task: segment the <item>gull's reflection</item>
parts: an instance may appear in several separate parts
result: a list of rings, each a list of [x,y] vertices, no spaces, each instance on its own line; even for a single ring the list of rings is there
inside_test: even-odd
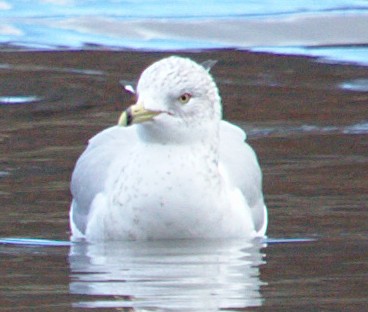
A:
[[[134,311],[139,311],[143,309],[189,311],[215,311],[232,308],[241,308],[251,306],[260,306],[262,302],[260,291],[259,266],[264,263],[260,249],[262,244],[239,241],[204,241],[200,240],[192,241],[181,240],[173,241],[137,242],[90,244],[76,244],[71,249],[69,257],[71,273],[70,291],[72,294],[87,295],[84,300],[73,303],[77,307],[102,308],[112,307],[121,308],[130,308]]]

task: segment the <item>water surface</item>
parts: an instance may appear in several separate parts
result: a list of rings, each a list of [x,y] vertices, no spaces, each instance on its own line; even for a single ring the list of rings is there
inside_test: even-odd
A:
[[[277,53],[315,56],[324,61],[367,64],[368,54],[368,2],[363,0],[351,0],[315,1],[311,0],[281,1],[266,0],[262,1],[234,1],[204,0],[199,3],[187,0],[175,1],[159,1],[91,0],[87,1],[67,0],[37,0],[33,1],[21,0],[1,0],[0,5],[0,42],[8,48],[23,47],[30,49],[57,50],[64,49],[128,49],[154,51],[197,50],[201,49],[227,48]]]
[[[90,137],[99,131],[116,123],[121,111],[134,101],[122,88],[118,81],[134,82],[145,67],[162,57],[173,53],[188,56],[200,62],[210,59],[219,60],[212,71],[222,94],[225,118],[246,129],[249,143],[256,149],[264,175],[264,189],[270,220],[268,235],[273,238],[314,238],[316,241],[269,245],[259,242],[233,241],[171,241],[92,245],[82,244],[60,247],[0,245],[0,262],[2,281],[0,288],[0,307],[5,311],[51,310],[60,311],[96,309],[106,311],[362,311],[367,307],[368,255],[367,251],[368,153],[368,70],[367,66],[368,2],[359,0],[309,1],[202,1],[200,5],[191,1],[138,1],[4,0],[0,2],[0,201],[0,237],[24,237],[69,240],[68,211],[70,202],[69,181],[74,164]]]
[[[316,63],[314,59],[225,50],[196,53],[180,53],[200,61],[215,59],[220,60],[212,71],[222,93],[225,117],[243,127],[248,133],[248,140],[257,151],[264,174],[264,191],[270,215],[268,236],[279,238],[317,238],[315,242],[265,246],[261,244],[238,241],[221,242],[162,242],[155,244],[128,243],[120,246],[28,247],[0,246],[2,277],[0,303],[4,311],[28,311],[32,307],[42,310],[64,311],[74,309],[98,307],[110,310],[123,307],[143,311],[182,311],[189,310],[218,311],[222,309],[274,311],[317,310],[360,311],[367,306],[367,222],[368,120],[366,112],[368,94],[364,87],[368,69],[361,66]],[[0,102],[0,201],[2,209],[0,237],[32,237],[68,240],[69,179],[75,162],[90,137],[105,127],[115,124],[121,110],[132,102],[130,96],[122,92],[119,80],[134,80],[145,66],[168,54],[108,51],[28,52],[0,52],[0,97],[10,99],[24,99],[23,103]]]

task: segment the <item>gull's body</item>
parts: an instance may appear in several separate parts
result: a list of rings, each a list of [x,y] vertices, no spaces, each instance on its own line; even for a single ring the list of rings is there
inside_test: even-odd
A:
[[[267,227],[267,211],[263,200],[261,173],[255,153],[245,141],[245,134],[240,128],[221,120],[221,106],[217,88],[212,78],[205,68],[187,59],[176,57],[171,57],[155,63],[144,71],[139,81],[137,91],[138,103],[122,117],[121,123],[134,123],[128,127],[116,126],[105,130],[91,139],[87,148],[78,161],[73,174],[71,186],[73,197],[70,214],[72,239],[84,238],[90,241],[142,239],[207,238],[251,238],[264,235]]]

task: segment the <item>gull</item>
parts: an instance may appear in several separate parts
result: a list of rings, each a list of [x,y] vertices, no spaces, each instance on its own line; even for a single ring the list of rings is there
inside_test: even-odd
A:
[[[102,131],[90,139],[87,147],[78,160],[72,175],[71,190],[73,198],[70,209],[70,224],[72,241],[85,240],[92,242],[119,240],[200,239],[226,239],[230,238],[251,239],[265,236],[268,219],[262,188],[262,175],[256,154],[246,140],[246,133],[237,126],[222,119],[221,98],[208,64],[199,64],[187,58],[172,56],[157,61],[143,71],[138,82],[136,92],[137,102],[122,113],[117,125]]]

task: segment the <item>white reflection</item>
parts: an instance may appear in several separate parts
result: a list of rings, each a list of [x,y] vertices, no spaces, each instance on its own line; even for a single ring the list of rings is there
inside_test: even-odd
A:
[[[343,133],[348,134],[368,134],[368,122],[366,121],[367,122],[362,122],[357,124],[346,127],[345,128],[343,132]]]
[[[15,104],[24,104],[36,102],[42,100],[42,98],[37,96],[0,96],[0,105],[3,104],[10,104],[8,105]]]
[[[10,10],[12,7],[8,2],[4,1],[0,1],[0,10]]]
[[[69,257],[71,274],[70,290],[72,294],[86,295],[85,300],[74,303],[74,307],[99,308],[115,307],[124,308],[132,307],[136,312],[142,309],[157,309],[161,310],[172,309],[179,311],[216,311],[229,308],[241,308],[251,306],[259,306],[263,303],[260,293],[259,265],[264,263],[260,251],[261,245],[242,241],[183,241],[134,242],[95,244],[96,245],[80,244],[72,245]]]
[[[360,92],[368,92],[368,79],[354,79],[354,80],[343,82],[345,83],[340,84],[340,88],[341,88],[345,90]],[[367,57],[368,55],[368,49],[367,51]]]
[[[0,35],[20,36],[24,34],[20,29],[12,25],[3,24],[1,25],[0,26]]]

